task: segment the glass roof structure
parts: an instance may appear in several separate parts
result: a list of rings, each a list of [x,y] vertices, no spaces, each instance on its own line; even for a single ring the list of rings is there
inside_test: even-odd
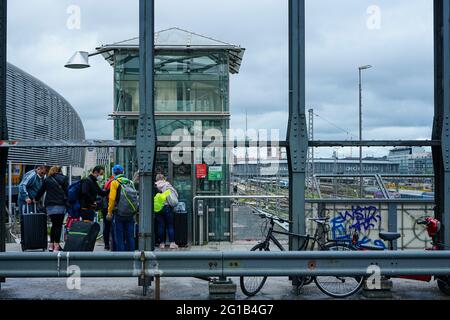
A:
[[[208,37],[175,27],[155,33],[155,51],[168,50],[180,50],[184,51],[189,50],[219,50],[228,52],[230,61],[229,68],[230,73],[235,74],[239,73],[239,70],[241,65],[245,50],[244,48]],[[103,45],[95,49],[100,52],[111,65],[114,65],[114,51],[124,49],[139,49],[139,37],[130,39],[111,44]]]

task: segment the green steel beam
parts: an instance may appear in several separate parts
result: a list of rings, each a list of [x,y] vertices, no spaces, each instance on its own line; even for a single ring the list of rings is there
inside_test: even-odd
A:
[[[435,109],[432,138],[441,141],[441,145],[432,147],[435,179],[435,193],[436,203],[435,214],[436,218],[440,220],[442,224],[440,235],[440,241],[444,243],[447,247],[450,247],[450,4],[448,0],[434,0],[434,8],[435,68]]]
[[[139,248],[142,252],[154,250],[153,206],[154,186],[153,187],[155,160],[157,147],[155,142],[157,141],[155,119],[154,94],[154,0],[139,0],[140,58],[140,80],[139,85],[140,111],[136,142],[137,155],[139,174],[140,203],[139,226]],[[151,283],[151,279],[145,273],[141,273],[138,284],[144,288],[144,295],[146,295],[147,288]],[[142,259],[141,263],[145,267],[145,259]]]
[[[305,214],[305,177],[308,147],[308,140],[305,110],[305,0],[289,0],[289,114],[287,144],[289,174],[290,178],[289,189],[289,217],[292,222],[291,231],[298,234],[304,234],[306,229]],[[299,239],[291,239],[289,245],[291,250],[299,247]]]
[[[6,83],[7,61],[7,0],[0,0],[0,140],[8,140],[8,132],[6,108]],[[6,241],[6,219],[7,215],[6,208],[6,186],[5,182],[6,178],[7,163],[8,157],[8,149],[0,149],[0,252],[5,251]],[[1,278],[0,282],[2,282]]]
[[[136,147],[136,142],[133,140],[44,140],[0,140],[0,149],[5,148],[34,148],[38,147],[45,148],[59,148],[104,147]],[[352,141],[337,141],[307,141],[307,146],[316,148],[325,147],[354,147],[358,146],[373,147],[386,147],[407,146],[411,147],[416,146],[435,147],[440,145],[440,141],[436,140],[406,140]],[[234,140],[228,141],[224,138],[222,146],[231,148],[244,147],[288,147],[288,141],[246,141]],[[161,147],[169,147],[179,144],[179,142],[170,141],[171,137],[164,136],[160,136],[156,146]],[[208,148],[212,141],[195,140],[192,136],[192,141],[182,142],[187,146],[196,146],[201,145]]]

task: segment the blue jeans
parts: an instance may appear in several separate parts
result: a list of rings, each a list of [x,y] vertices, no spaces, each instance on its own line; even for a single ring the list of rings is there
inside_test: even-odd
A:
[[[164,206],[163,210],[160,212],[156,214],[156,218],[158,226],[158,236],[160,243],[165,243],[165,231],[167,228],[167,233],[169,238],[169,242],[174,242],[174,214],[172,208],[169,206]]]
[[[135,251],[135,242],[134,238],[135,222],[133,217],[129,218],[121,217],[114,213],[113,223],[112,221],[113,231],[114,251],[122,252],[127,251]]]

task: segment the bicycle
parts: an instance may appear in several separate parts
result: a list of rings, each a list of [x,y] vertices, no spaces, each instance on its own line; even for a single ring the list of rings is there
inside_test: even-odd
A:
[[[317,223],[318,227],[315,232],[314,236],[307,235],[302,235],[290,232],[286,232],[274,230],[275,221],[283,223],[293,223],[285,219],[269,215],[260,215],[261,218],[267,219],[267,223],[271,223],[264,240],[253,247],[250,251],[270,251],[270,244],[273,242],[280,251],[286,251],[280,242],[276,239],[275,234],[285,235],[302,240],[298,251],[314,250],[317,243],[320,250],[339,251],[346,251],[355,250],[346,243],[336,240],[331,240],[328,238],[329,230],[329,217],[319,218],[311,218],[307,220]],[[303,286],[314,282],[321,291],[327,295],[340,298],[350,296],[360,289],[365,277],[335,277],[319,276],[315,277],[307,276],[298,276],[294,278],[297,294]],[[247,297],[255,296],[263,288],[268,276],[258,277],[247,277],[241,276],[240,281],[241,290]],[[326,235],[326,240],[322,237]],[[308,244],[312,241],[311,245]]]
[[[356,230],[353,234],[351,245],[349,245],[352,250],[364,251],[379,250],[383,251],[387,250],[394,251],[394,246],[393,242],[401,237],[401,234],[396,232],[380,232],[379,235],[380,239],[388,242],[388,249],[370,245],[358,244],[359,238],[359,234]],[[444,245],[438,241],[439,233],[442,224],[437,219],[430,217],[426,217],[415,222],[419,225],[424,225],[429,236],[433,240],[431,241],[432,247],[426,250],[432,251],[445,249]],[[435,279],[440,290],[443,294],[450,296],[450,276],[443,276],[425,275],[421,276],[413,275],[406,275],[408,276],[384,277],[388,279],[393,278],[407,279],[425,282],[429,282]],[[360,287],[351,294],[353,294],[359,291],[363,287],[363,282]],[[365,280],[368,277],[364,277]]]

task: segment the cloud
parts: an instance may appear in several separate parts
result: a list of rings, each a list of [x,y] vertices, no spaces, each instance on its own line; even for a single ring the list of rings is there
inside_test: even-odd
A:
[[[363,73],[363,117],[364,137],[375,139],[413,139],[430,137],[433,112],[433,53],[432,0],[417,0],[377,1],[381,14],[381,29],[372,31],[367,28],[367,9],[374,1],[360,0],[333,1],[329,0],[306,1],[306,109],[313,108],[320,117],[315,119],[315,138],[320,139],[347,139],[346,130],[355,135],[358,131],[358,65],[371,64],[375,67]],[[74,51],[82,49],[89,51],[100,45],[138,36],[138,1],[108,0],[17,0],[9,2],[8,46],[9,61],[45,82],[67,98],[79,113],[84,122],[87,138],[113,138],[112,122],[106,119],[113,107],[113,69],[100,57],[91,58],[92,68],[80,71],[66,70],[63,65]],[[278,128],[284,138],[287,125],[288,99],[288,1],[272,0],[249,1],[191,0],[156,1],[156,30],[176,26],[245,47],[246,51],[240,74],[231,77],[230,100],[233,128],[245,128],[245,111],[249,116],[249,126],[264,129]],[[79,5],[81,9],[81,30],[69,30],[66,26],[68,5]]]

